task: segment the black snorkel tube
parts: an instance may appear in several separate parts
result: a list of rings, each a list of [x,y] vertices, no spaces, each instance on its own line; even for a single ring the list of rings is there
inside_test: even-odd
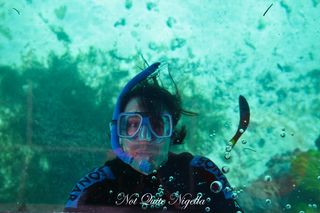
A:
[[[120,147],[119,138],[117,134],[117,123],[120,112],[120,106],[122,102],[123,96],[127,93],[135,86],[139,83],[144,80],[149,76],[156,71],[160,64],[159,62],[156,62],[142,71],[129,81],[122,90],[117,100],[110,125],[111,139],[111,146],[113,151],[117,156],[119,158],[124,162],[129,165],[133,163],[135,163],[134,160],[133,156],[131,156],[127,153],[125,153],[121,146]],[[144,161],[139,163],[139,168],[143,171],[149,171],[151,167],[150,163],[146,161]]]

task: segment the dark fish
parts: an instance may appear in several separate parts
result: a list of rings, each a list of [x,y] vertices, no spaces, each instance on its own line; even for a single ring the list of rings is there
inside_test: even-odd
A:
[[[19,10],[15,9],[17,8],[11,8],[14,10],[20,15],[20,14]]]
[[[238,140],[248,127],[250,119],[250,109],[248,103],[244,97],[240,95],[239,98],[239,99],[240,119],[237,132],[235,134],[231,140],[229,141],[232,143],[232,147],[236,144]]]

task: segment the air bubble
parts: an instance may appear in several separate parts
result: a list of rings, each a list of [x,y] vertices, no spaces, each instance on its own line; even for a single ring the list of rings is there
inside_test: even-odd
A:
[[[271,205],[272,202],[271,199],[266,199],[265,201],[266,205]]]
[[[143,203],[142,205],[142,209],[146,210],[148,206],[146,203]]]
[[[179,197],[179,191],[177,191],[173,193],[169,196],[174,199]]]
[[[266,175],[264,178],[265,181],[267,182],[271,182],[272,181],[272,177],[270,175]]]
[[[216,135],[215,130],[213,130],[212,133],[211,132],[209,136],[212,137]]]
[[[303,211],[299,211],[299,213],[306,213]]]
[[[232,150],[232,146],[227,145],[225,150],[227,151],[225,152],[230,152]]]
[[[313,204],[312,207],[316,209],[317,208],[317,204]]]
[[[152,176],[152,180],[156,180],[156,176]]]
[[[283,132],[279,135],[282,137],[285,137],[286,133],[285,135],[285,132]]]
[[[200,191],[198,194],[197,192],[197,197],[202,197],[202,193]]]
[[[239,132],[242,133],[245,131],[243,129],[239,129]]]
[[[231,153],[230,152],[226,152],[224,156],[225,159],[228,160],[231,158]]]
[[[209,202],[207,203],[211,202],[211,198],[209,196],[206,200],[206,202]]]
[[[246,144],[247,142],[244,138],[242,141],[242,144]]]
[[[233,192],[231,196],[233,200],[234,198],[234,200],[237,199],[238,196],[237,193]]]
[[[320,180],[320,175],[316,178],[319,180]]]
[[[207,212],[211,211],[210,210],[210,207],[206,207],[205,210]]]
[[[170,176],[169,178],[169,182],[172,182],[174,178],[172,177],[174,176]]]
[[[166,205],[165,207],[164,205],[163,210],[166,211],[167,209]]]
[[[153,170],[153,174],[156,174],[157,172],[157,170]]]
[[[225,188],[226,192],[231,192],[233,190],[229,187],[227,187]]]
[[[219,193],[222,189],[223,186],[221,182],[219,181],[213,181],[210,185],[210,190],[215,193]]]
[[[287,209],[291,209],[291,205],[290,204],[286,204],[285,207]]]
[[[112,194],[114,192],[111,190],[109,190],[109,194]]]
[[[222,172],[224,173],[228,173],[230,169],[228,168],[230,167],[224,166],[222,168]]]

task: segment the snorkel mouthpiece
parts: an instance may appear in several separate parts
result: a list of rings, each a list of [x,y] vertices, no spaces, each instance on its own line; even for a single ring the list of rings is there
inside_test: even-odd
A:
[[[146,160],[137,161],[133,160],[133,164],[135,163],[139,164],[137,166],[139,167],[136,167],[140,169],[138,170],[142,172],[146,175],[148,175],[152,173],[152,167],[151,163]]]
[[[149,76],[156,71],[160,64],[159,62],[156,62],[138,74],[128,82],[122,90],[117,100],[113,114],[112,119],[112,121],[110,125],[111,139],[111,146],[113,151],[121,160],[127,164],[132,165],[130,164],[135,164],[141,169],[139,170],[145,174],[150,174],[151,166],[152,168],[151,163],[145,160],[139,161],[135,160],[134,157],[125,152],[124,151],[120,145],[119,140],[119,138],[117,134],[117,123],[120,112],[120,106],[123,98],[125,94],[131,90],[135,86],[139,83],[144,80]]]

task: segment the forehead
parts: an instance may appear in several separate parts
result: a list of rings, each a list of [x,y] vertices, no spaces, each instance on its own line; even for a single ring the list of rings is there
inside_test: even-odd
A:
[[[124,110],[126,112],[141,112],[145,111],[142,106],[140,98],[134,97],[130,99],[126,106]]]

